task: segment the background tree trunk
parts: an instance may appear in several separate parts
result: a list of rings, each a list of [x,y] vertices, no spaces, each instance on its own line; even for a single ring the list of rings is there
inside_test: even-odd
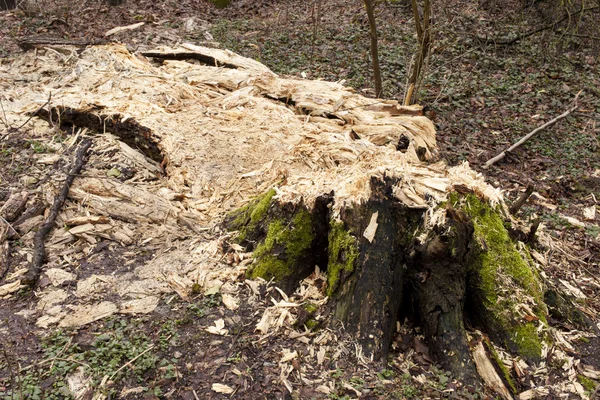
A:
[[[374,15],[374,10],[372,0],[364,0],[365,5],[368,17],[369,24],[370,30],[372,65],[373,65],[373,73],[375,84],[375,93],[376,97],[382,97],[382,82],[380,69],[379,65],[378,50],[378,39],[375,16]]]
[[[7,10],[16,8],[17,4],[16,0],[0,0],[0,10]]]
[[[430,23],[431,9],[430,0],[425,0],[423,10],[422,17],[416,0],[412,0],[411,3],[413,11],[413,16],[415,20],[415,26],[419,43],[417,52],[411,74],[408,83],[404,104],[409,105],[416,101],[418,87],[426,60],[429,53],[431,42],[431,36]]]

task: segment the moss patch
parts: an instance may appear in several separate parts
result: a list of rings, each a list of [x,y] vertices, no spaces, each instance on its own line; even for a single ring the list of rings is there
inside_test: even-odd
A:
[[[313,319],[308,319],[305,324],[308,329],[310,330],[314,330],[319,326],[319,322],[317,320]]]
[[[327,293],[329,297],[334,294],[340,281],[340,278],[343,273],[348,274],[354,270],[355,262],[359,254],[357,241],[345,228],[343,222],[332,221],[330,224],[330,229],[328,237],[328,255],[329,259],[327,268],[328,284]]]
[[[256,232],[260,223],[265,219],[273,198],[276,193],[274,189],[271,189],[264,194],[254,199],[247,205],[230,213],[227,218],[230,221],[227,225],[230,230],[239,230],[239,235],[237,239],[240,243],[248,239],[249,234]]]
[[[527,359],[535,359],[541,357],[542,347],[542,341],[537,332],[537,326],[530,322],[517,324],[511,329],[509,326],[509,333],[511,330],[514,334],[514,342],[517,346],[519,355],[520,355]]]
[[[518,303],[527,303],[540,320],[547,325],[546,318],[547,311],[544,304],[540,282],[527,259],[519,251],[507,232],[499,212],[481,201],[473,194],[464,197],[460,207],[471,217],[474,227],[475,254],[469,266],[471,275],[476,276],[474,289],[484,311],[480,317],[489,330],[498,331],[498,336],[503,338],[507,346],[526,359],[539,359],[541,355],[543,337],[537,330],[537,323],[527,322],[517,313]],[[455,198],[450,201],[458,203]]]
[[[584,388],[588,393],[592,393],[595,391],[596,387],[596,383],[591,379],[583,375],[578,375],[577,378],[579,382]]]
[[[314,314],[318,309],[318,306],[312,303],[308,303],[303,306],[303,307],[310,315]]]
[[[254,254],[256,260],[248,274],[252,278],[260,277],[267,280],[274,278],[277,281],[281,281],[290,276],[294,275],[299,259],[307,255],[311,248],[315,234],[314,232],[312,216],[306,209],[299,209],[293,217],[291,222],[288,224],[281,220],[273,220],[268,225],[266,237],[263,242],[256,247]],[[252,225],[252,216],[250,223]]]

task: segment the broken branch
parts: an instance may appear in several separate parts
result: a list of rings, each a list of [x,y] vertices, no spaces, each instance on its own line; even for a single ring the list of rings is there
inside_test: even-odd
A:
[[[578,14],[583,13],[594,10],[600,8],[600,6],[594,6],[588,8],[582,9],[573,13],[565,15],[560,19],[554,22],[542,26],[521,34],[509,39],[493,38],[482,37],[476,36],[477,39],[486,43],[489,44],[508,46],[515,44],[520,41],[537,33],[550,29],[556,28],[556,26]]]
[[[45,239],[52,229],[54,225],[59,212],[67,198],[71,186],[75,178],[80,172],[84,165],[87,152],[91,145],[91,141],[85,138],[76,153],[75,162],[73,167],[67,176],[61,191],[55,199],[46,220],[42,226],[37,232],[34,238],[34,252],[32,261],[29,269],[21,283],[32,287],[37,284],[41,272],[41,268],[44,263],[46,254],[45,251]]]
[[[526,190],[513,204],[510,208],[509,210],[512,215],[516,215],[516,214],[524,204],[531,195],[533,192],[534,188],[535,187],[531,184],[527,186]]]
[[[566,111],[562,114],[551,120],[542,125],[523,137],[517,142],[511,146],[506,150],[497,155],[486,162],[483,167],[487,168],[492,165],[498,161],[503,159],[506,155],[508,153],[514,150],[524,143],[534,135],[539,132],[550,126],[551,126],[560,120],[565,118],[578,108],[580,106],[576,105],[575,106]],[[577,97],[579,96],[579,92],[575,99],[575,103],[577,103]]]

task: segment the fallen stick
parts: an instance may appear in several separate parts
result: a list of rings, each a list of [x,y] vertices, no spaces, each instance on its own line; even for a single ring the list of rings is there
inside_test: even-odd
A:
[[[77,150],[74,165],[68,174],[60,193],[55,198],[49,214],[43,225],[36,233],[34,239],[34,249],[33,258],[29,269],[25,276],[21,279],[21,283],[33,287],[37,284],[46,255],[45,250],[45,239],[52,229],[54,225],[59,212],[67,198],[71,186],[76,176],[79,174],[85,163],[85,157],[91,145],[90,139],[85,139]]]
[[[109,43],[109,41],[105,39],[91,40],[67,40],[54,38],[44,37],[35,37],[31,38],[22,38],[17,40],[18,45],[25,51],[31,50],[38,46],[72,46],[83,47],[95,45],[101,45]]]
[[[6,238],[6,233],[8,229],[0,228],[0,281],[1,283],[4,277],[8,271],[9,267],[9,244]]]
[[[534,135],[544,129],[554,124],[560,120],[566,117],[578,108],[578,104],[557,117],[547,122],[541,126],[535,129],[531,132],[523,137],[517,142],[504,151],[489,160],[484,164],[483,168],[487,168],[505,157],[507,153],[511,152],[517,148],[529,139]]]

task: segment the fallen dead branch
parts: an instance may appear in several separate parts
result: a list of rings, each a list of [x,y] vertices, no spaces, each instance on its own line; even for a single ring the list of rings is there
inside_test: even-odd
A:
[[[104,39],[90,40],[69,40],[53,38],[43,37],[37,37],[32,38],[23,38],[18,40],[18,45],[25,51],[30,50],[38,46],[69,46],[84,47],[94,45],[99,45],[108,43],[108,40]]]
[[[566,111],[562,114],[540,126],[521,138],[520,140],[511,146],[506,150],[500,153],[486,162],[483,167],[488,168],[489,167],[498,161],[502,160],[506,155],[520,146],[528,140],[537,133],[565,118],[573,112],[578,109],[577,100],[581,91],[575,96],[575,101],[576,105]]]
[[[491,38],[474,36],[479,40],[488,44],[500,45],[505,46],[509,46],[513,45],[526,38],[534,35],[540,32],[551,29],[555,29],[558,25],[567,20],[579,14],[598,9],[600,6],[593,6],[565,15],[560,19],[556,21],[539,27],[523,33],[516,36],[512,38]]]
[[[61,191],[55,199],[48,216],[46,220],[34,237],[34,252],[32,261],[29,269],[21,283],[32,287],[37,284],[45,258],[45,239],[52,229],[54,225],[59,212],[67,197],[71,186],[75,178],[80,172],[84,165],[87,152],[91,145],[91,141],[85,138],[77,151],[74,165],[66,178],[65,182]]]
[[[144,23],[146,22],[138,22],[140,23],[131,24],[131,25],[115,27],[116,28],[111,29],[105,33],[105,37],[107,37],[121,32],[130,30],[134,30],[146,24]]]

